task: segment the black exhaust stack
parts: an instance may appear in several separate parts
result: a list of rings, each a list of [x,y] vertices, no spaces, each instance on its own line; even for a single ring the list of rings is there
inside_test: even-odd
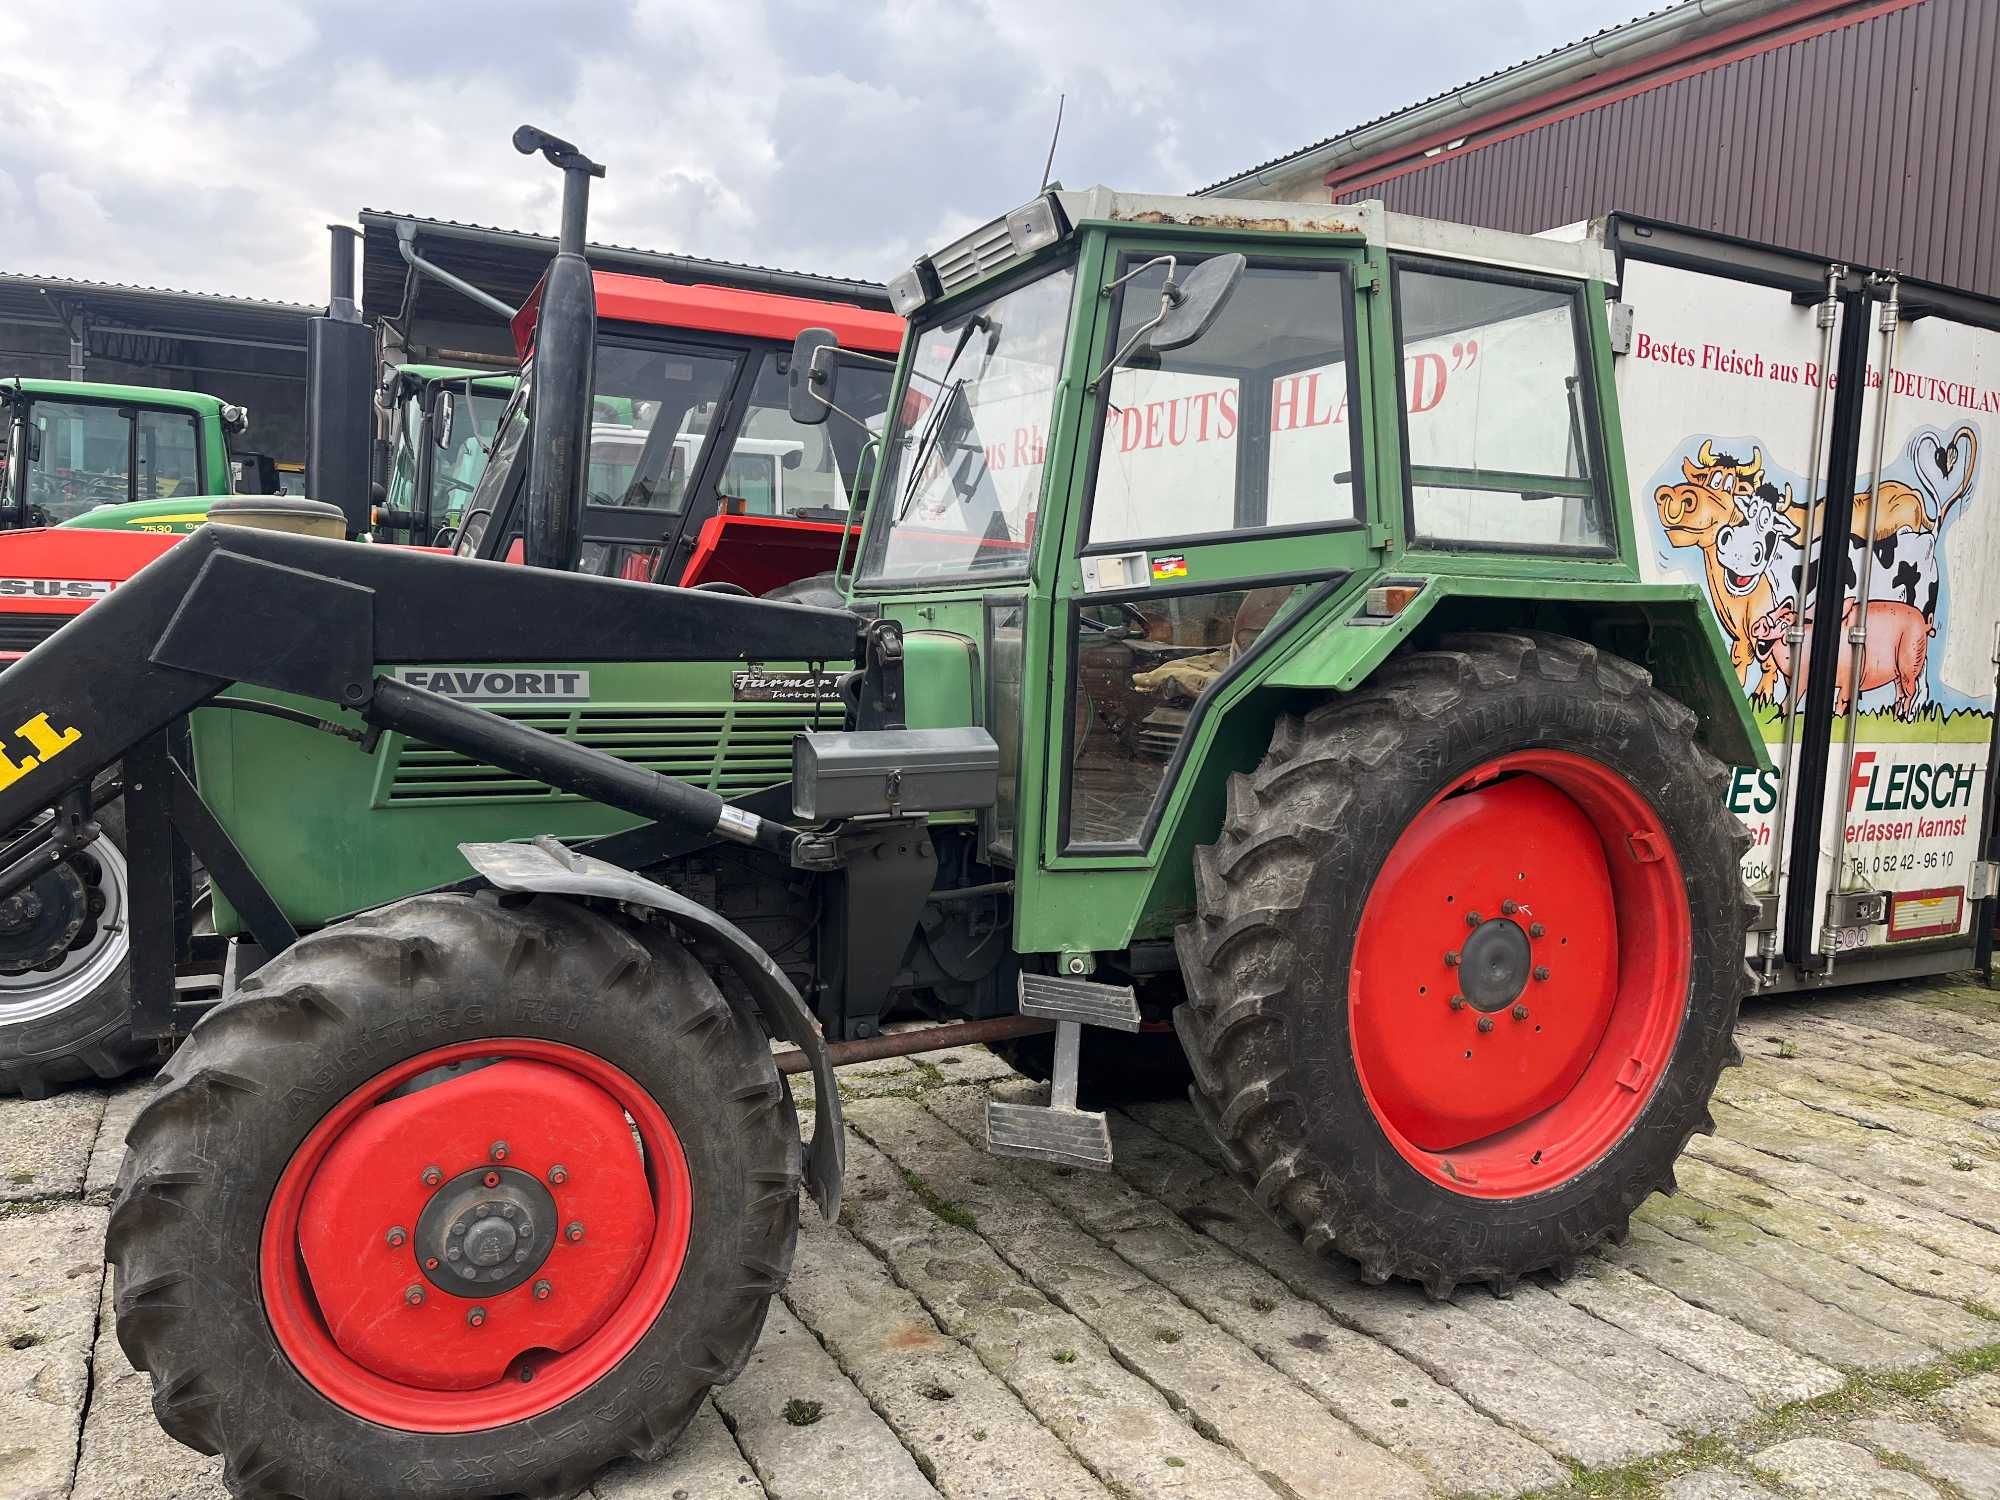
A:
[[[559,249],[544,278],[533,352],[524,558],[528,565],[570,572],[578,565],[593,395],[595,324],[594,286],[584,252],[590,178],[604,176],[604,167],[587,159],[574,145],[525,124],[514,132],[513,145],[524,155],[539,152],[564,172]]]
[[[331,287],[326,316],[309,319],[307,334],[308,379],[305,468],[306,495],[337,504],[343,510],[350,538],[369,528],[371,499],[372,392],[374,368],[374,343],[371,329],[363,322],[355,297],[355,245],[359,234],[351,225],[331,224]]]

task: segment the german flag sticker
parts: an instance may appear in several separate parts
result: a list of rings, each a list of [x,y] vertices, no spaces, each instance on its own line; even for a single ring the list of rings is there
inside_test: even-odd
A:
[[[1153,555],[1150,560],[1151,577],[1154,582],[1158,582],[1189,577],[1186,557],[1181,554]]]

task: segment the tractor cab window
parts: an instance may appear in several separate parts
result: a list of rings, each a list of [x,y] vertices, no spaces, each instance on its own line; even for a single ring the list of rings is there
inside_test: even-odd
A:
[[[869,435],[838,415],[815,427],[798,425],[789,415],[786,393],[786,368],[790,355],[771,352],[760,357],[746,414],[718,483],[719,507],[724,513],[837,520],[850,510],[861,448]],[[893,372],[884,366],[845,360],[840,376],[840,406],[879,434]]]
[[[29,414],[30,435],[26,478],[27,504],[58,523],[102,504],[201,494],[196,423],[193,414],[129,408],[107,403],[34,401]]]
[[[464,518],[452,547],[455,555],[478,556],[487,530],[506,496],[515,471],[517,459],[523,459],[529,425],[531,370],[526,367],[498,419],[491,454],[465,504]]]
[[[427,512],[434,526],[457,526],[493,451],[507,402],[505,392],[456,384],[443,387],[434,394],[429,433],[435,449],[432,457]],[[446,438],[442,445],[435,442],[437,434]]]
[[[685,350],[659,350],[603,343],[597,349],[586,504],[590,506],[677,512],[684,506],[689,478],[696,471],[706,435],[736,374],[736,357]]]
[[[962,311],[916,333],[905,394],[890,419],[861,579],[867,585],[1023,574],[1042,487],[1044,455],[1069,318],[1073,272],[1065,267],[1004,293],[977,309]]]
[[[1353,397],[1347,356],[1349,301],[1345,273],[1336,268],[1270,265],[1249,267],[1212,327],[1192,343],[1168,352],[1144,352],[1110,372],[1089,515],[1088,544],[1094,547],[1276,528],[1311,528],[1352,521],[1357,516]],[[1140,271],[1121,289],[1115,350],[1157,315],[1168,267],[1161,263]]]
[[[1405,264],[1395,274],[1412,534],[1425,543],[1599,551],[1612,543],[1594,436],[1594,408],[1578,290],[1574,285]]]

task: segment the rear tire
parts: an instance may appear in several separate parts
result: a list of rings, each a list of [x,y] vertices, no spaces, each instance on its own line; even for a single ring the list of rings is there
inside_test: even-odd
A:
[[[34,1100],[76,1083],[116,1080],[160,1055],[155,1044],[133,1041],[130,1028],[129,909],[130,884],[126,874],[122,801],[98,810],[101,838],[86,851],[88,878],[78,875],[82,888],[105,904],[79,934],[60,969],[0,976],[0,1094],[17,1093]],[[43,876],[28,888],[54,900],[53,876]]]
[[[765,599],[839,610],[848,609],[848,601],[835,582],[835,576],[831,571],[801,579],[777,587],[762,595]]]
[[[1731,1035],[1745,981],[1746,900],[1737,864],[1747,838],[1723,802],[1727,770],[1695,742],[1696,717],[1634,665],[1564,636],[1471,635],[1390,661],[1364,687],[1277,727],[1261,767],[1231,779],[1221,837],[1196,853],[1197,917],[1176,934],[1190,998],[1174,1015],[1197,1077],[1190,1096],[1232,1167],[1261,1204],[1316,1252],[1346,1255],[1369,1281],[1411,1278],[1439,1298],[1471,1280],[1506,1290],[1523,1274],[1567,1268],[1606,1237],[1623,1239],[1631,1212],[1653,1191],[1673,1191],[1673,1164],[1693,1131],[1713,1129],[1706,1106],[1722,1067],[1738,1058]]]
[[[572,1496],[608,1461],[664,1453],[712,1386],[735,1378],[790,1267],[798,1222],[799,1142],[796,1116],[760,1025],[730,1004],[666,928],[618,923],[562,899],[420,896],[305,937],[199,1023],[133,1125],[109,1228],[119,1340],[136,1367],[151,1373],[157,1418],[179,1442],[225,1458],[224,1483],[241,1499],[420,1495],[440,1500]],[[487,1216],[443,1239],[433,1212],[468,1174],[494,1193],[503,1174],[556,1199],[533,1208],[541,1234],[577,1213],[574,1229],[518,1273],[539,1278],[470,1298],[456,1287],[441,1252],[512,1233]],[[567,1146],[563,1173],[539,1157],[562,1123],[518,1082],[537,1068],[588,1098],[577,1077],[611,1078],[612,1127],[592,1155]],[[628,1131],[643,1143],[647,1230],[599,1233],[637,1205],[581,1209],[584,1191],[632,1172]],[[445,1138],[382,1135],[428,1096],[479,1138],[506,1131],[492,1152],[463,1150]],[[541,1345],[536,1318],[562,1317],[608,1264],[607,1313]],[[330,1219],[357,1226],[349,1255],[316,1261],[315,1237]],[[350,1305],[364,1280],[371,1290],[356,1322],[327,1322],[323,1310]],[[352,1189],[313,1204],[330,1176],[359,1162]],[[438,1156],[443,1185],[391,1151]],[[508,1362],[498,1377],[469,1376],[497,1347]],[[431,1374],[382,1373],[407,1355]],[[368,1324],[395,1330],[386,1356]],[[673,1270],[655,1277],[663,1243]],[[375,1355],[348,1352],[375,1337]],[[576,1076],[547,1060],[575,1059]]]

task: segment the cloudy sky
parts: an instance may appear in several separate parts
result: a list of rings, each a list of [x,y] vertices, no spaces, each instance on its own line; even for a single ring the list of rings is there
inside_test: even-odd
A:
[[[593,200],[593,239],[880,280],[927,247],[1028,197],[1037,185],[1059,93],[1069,96],[1055,174],[1068,183],[1183,192],[1649,8],[1642,0],[754,0],[394,0],[210,0],[203,5],[77,0],[0,0],[0,269],[316,302],[324,298],[324,224],[372,207],[552,232],[557,174],[512,152],[510,129],[525,119],[572,139],[611,169]]]

